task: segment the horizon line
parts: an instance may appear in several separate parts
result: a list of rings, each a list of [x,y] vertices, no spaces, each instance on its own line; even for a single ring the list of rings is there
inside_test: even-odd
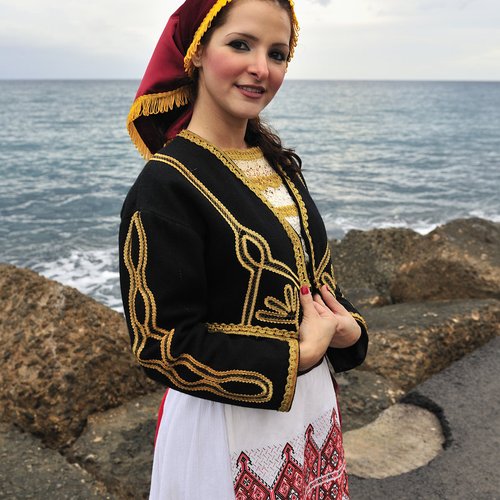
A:
[[[430,83],[500,83],[500,80],[478,79],[479,80],[469,79],[435,79],[431,78],[427,79],[423,78],[419,79],[389,78],[384,79],[378,78],[297,78],[289,77],[285,81],[334,82],[375,82]],[[12,78],[6,77],[0,77],[0,82],[43,81],[49,82],[82,81],[80,82],[89,81],[99,82],[112,81],[141,81],[141,78],[117,78],[105,77],[103,78],[89,77],[46,78],[33,77],[23,78],[14,77]]]

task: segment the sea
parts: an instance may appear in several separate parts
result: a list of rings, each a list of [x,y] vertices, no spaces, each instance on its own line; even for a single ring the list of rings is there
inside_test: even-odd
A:
[[[294,148],[302,159],[305,178],[322,215],[331,238],[342,238],[348,230],[394,227],[410,228],[423,234],[452,219],[474,216],[500,222],[500,82],[310,81],[288,80],[263,115],[280,135],[285,145]],[[74,287],[116,310],[122,310],[119,286],[117,240],[120,209],[126,193],[145,163],[130,141],[125,128],[125,120],[139,81],[32,81],[0,81],[0,261],[32,269],[45,276]]]

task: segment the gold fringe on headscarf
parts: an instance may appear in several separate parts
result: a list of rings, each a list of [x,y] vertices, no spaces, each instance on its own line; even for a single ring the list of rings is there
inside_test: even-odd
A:
[[[134,144],[140,153],[147,161],[153,154],[148,148],[140,136],[133,122],[141,116],[147,116],[156,114],[165,113],[171,110],[175,107],[180,107],[188,104],[191,95],[190,84],[171,91],[154,94],[148,94],[141,96],[135,100],[127,117],[127,129]]]

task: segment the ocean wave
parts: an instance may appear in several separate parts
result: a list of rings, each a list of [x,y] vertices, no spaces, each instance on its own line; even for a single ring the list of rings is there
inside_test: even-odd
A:
[[[73,287],[118,312],[123,313],[123,309],[120,291],[117,248],[113,248],[86,250],[72,249],[68,254],[53,261],[43,262],[31,267],[45,277],[55,280],[65,285]],[[450,221],[443,221],[436,223],[425,220],[410,222],[399,219],[363,221],[342,217],[330,218],[326,217],[325,221],[330,228],[329,235],[334,238],[341,238],[350,230],[364,230],[390,228],[404,228],[411,229],[423,235],[427,234],[438,226]],[[500,215],[486,217],[482,211],[478,210],[469,215],[478,217],[500,223]]]
[[[117,311],[123,312],[123,308],[120,295],[119,286],[118,258],[116,248],[107,248],[87,251],[79,250],[71,250],[70,254],[51,262],[44,262],[34,266],[34,270],[46,277],[72,287]]]
[[[335,216],[328,214],[324,217],[325,224],[329,237],[337,239],[341,239],[351,230],[357,230],[364,231],[376,229],[401,228],[410,229],[422,235],[426,235],[438,227],[451,221],[460,218],[465,218],[476,217],[494,222],[500,222],[500,214],[495,214],[487,213],[481,210],[475,210],[461,217],[455,217],[436,221],[436,220],[425,219],[407,220],[397,217],[390,219],[381,219],[375,218],[370,220],[365,218]]]

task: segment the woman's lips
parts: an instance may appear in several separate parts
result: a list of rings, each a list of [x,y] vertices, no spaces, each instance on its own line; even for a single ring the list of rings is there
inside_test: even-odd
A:
[[[236,85],[236,86],[244,95],[248,97],[255,98],[261,97],[264,93],[265,91],[264,87],[260,86],[246,85]]]

